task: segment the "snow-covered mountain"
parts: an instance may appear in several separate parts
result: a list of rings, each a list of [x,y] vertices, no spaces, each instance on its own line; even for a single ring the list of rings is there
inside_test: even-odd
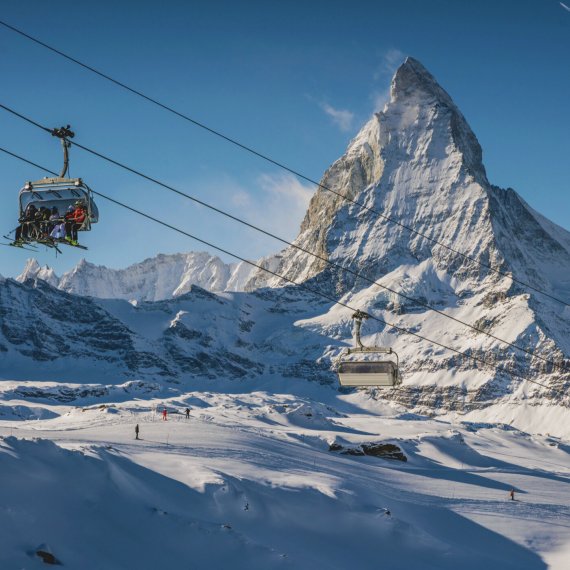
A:
[[[294,247],[287,248],[274,258],[276,273],[313,286],[401,327],[515,372],[535,375],[560,387],[570,382],[568,359],[570,352],[570,307],[513,281],[509,276],[570,303],[570,234],[533,210],[511,189],[503,190],[489,183],[483,164],[481,147],[461,112],[431,74],[418,61],[408,57],[393,77],[390,100],[362,129],[348,147],[347,152],[329,168],[311,202]],[[477,387],[492,391],[512,381],[507,372],[481,371],[481,364],[443,352],[419,339],[370,321],[368,326],[377,344],[391,345],[404,355],[409,385],[422,385],[424,393],[443,383],[455,386],[462,394]],[[430,306],[544,358],[535,358],[435,313]],[[249,289],[262,286],[279,287],[287,283],[259,270],[247,285]],[[470,260],[438,244],[445,244],[475,260]],[[359,203],[348,202],[336,194],[343,194]],[[319,260],[298,248],[319,254]],[[382,285],[407,297],[383,289]]]
[[[23,271],[16,279],[20,282],[24,282],[28,279],[40,279],[61,290],[79,295],[103,298],[113,298],[137,301],[157,301],[179,296],[189,291],[193,284],[211,291],[242,290],[245,282],[249,279],[252,272],[251,266],[242,262],[238,264],[225,264],[219,257],[203,252],[191,252],[186,254],[159,255],[119,270],[96,265],[82,260],[70,271],[63,274],[60,279],[49,266],[40,267],[36,259],[30,259]]]
[[[364,272],[367,277],[378,279],[405,264],[417,265],[429,259],[433,267],[445,269],[448,274],[461,279],[458,291],[471,292],[474,284],[497,285],[500,278],[429,240],[404,228],[406,226],[494,268],[512,273],[515,277],[556,295],[570,299],[570,234],[533,211],[512,189],[504,190],[491,185],[487,180],[480,145],[460,111],[430,73],[416,60],[409,57],[396,73],[391,86],[391,98],[382,112],[376,113],[349,145],[346,153],[329,168],[321,180],[321,185],[311,202],[295,244],[345,266]],[[286,248],[280,257],[277,271],[297,280],[307,280],[325,271],[338,291],[345,292],[353,288],[356,279],[295,248]],[[277,278],[259,273],[256,284],[279,285]],[[357,201],[368,209],[349,203],[323,186]],[[387,217],[394,219],[398,224],[387,221]]]
[[[20,283],[8,278],[0,283],[0,379],[30,379],[89,382],[115,384],[134,379],[156,380],[177,383],[181,381],[270,377],[304,378],[327,382],[332,381],[328,363],[319,359],[330,342],[329,338],[311,330],[295,329],[294,322],[300,317],[314,316],[323,310],[323,303],[309,304],[305,293],[296,291],[268,290],[252,293],[228,293],[216,295],[193,285],[187,293],[165,301],[134,303],[119,299],[98,299],[70,294],[55,288],[40,279]]]
[[[321,187],[313,198],[295,244],[337,264],[337,268],[292,247],[260,262],[266,267],[395,325],[369,320],[365,329],[366,343],[393,347],[401,357],[404,385],[389,396],[409,406],[433,410],[482,408],[505,402],[567,402],[561,391],[570,384],[570,307],[512,281],[510,275],[558,298],[570,300],[570,234],[531,209],[514,191],[497,188],[488,182],[478,141],[452,99],[420,63],[409,57],[393,78],[390,101],[365,126],[325,174],[321,184],[364,204],[368,209],[348,202]],[[9,279],[0,284],[0,375],[6,377],[57,378],[75,381],[84,375],[94,380],[111,373],[119,380],[156,377],[179,381],[195,378],[313,379],[334,385],[331,358],[351,341],[351,310],[322,300],[260,271],[252,272],[245,264],[229,267],[207,253],[157,257],[118,272],[83,262],[58,281],[51,270],[30,264],[17,283]],[[475,263],[431,240],[446,244],[480,262]],[[522,381],[511,373],[529,377],[548,388]],[[204,289],[250,292],[211,294]],[[463,356],[434,343],[441,343],[467,355]],[[496,336],[488,336],[458,321]],[[123,300],[138,300],[138,307]]]

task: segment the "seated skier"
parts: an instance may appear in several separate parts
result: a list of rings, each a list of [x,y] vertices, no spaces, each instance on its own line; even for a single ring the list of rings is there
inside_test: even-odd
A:
[[[63,220],[59,213],[58,209],[54,206],[51,211],[51,214],[49,219],[50,229],[49,236],[55,240],[59,240],[65,238],[66,233],[65,228],[65,223],[61,221]]]
[[[19,243],[28,239],[29,231],[28,225],[34,222],[37,212],[37,208],[33,204],[29,204],[26,209],[23,215],[19,219],[20,224],[16,230],[14,243]]]
[[[73,211],[69,211],[65,216],[65,223],[66,235],[65,240],[72,245],[78,245],[77,232],[82,226],[85,220],[87,212],[82,201],[76,201]]]
[[[51,211],[46,207],[42,206],[36,214],[36,220],[37,220],[41,238],[48,238],[50,230],[49,225],[49,220],[51,215]]]

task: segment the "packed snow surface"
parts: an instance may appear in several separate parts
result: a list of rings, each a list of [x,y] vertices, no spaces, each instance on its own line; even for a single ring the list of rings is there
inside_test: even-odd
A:
[[[0,498],[3,531],[0,535],[0,568],[43,568],[37,549],[47,549],[68,569],[184,568],[405,569],[514,569],[567,568],[565,553],[570,552],[570,445],[556,437],[528,433],[504,424],[468,420],[458,415],[435,419],[413,414],[363,392],[342,395],[328,387],[306,386],[296,394],[236,389],[185,392],[148,386],[151,397],[133,397],[145,393],[144,385],[111,387],[112,395],[88,396],[63,404],[57,397],[60,391],[74,386],[45,385],[43,397],[22,399],[16,395],[42,386],[14,382],[4,383],[0,408]],[[333,442],[345,450],[372,443],[397,444],[408,461],[328,451]],[[140,426],[140,440],[135,440],[135,424]],[[167,421],[162,420],[162,409],[168,409]],[[509,499],[510,490],[515,489],[515,501]]]

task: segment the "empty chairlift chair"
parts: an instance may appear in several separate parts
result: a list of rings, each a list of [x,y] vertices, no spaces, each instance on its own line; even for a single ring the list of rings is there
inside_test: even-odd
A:
[[[355,322],[354,330],[355,340],[355,348],[349,348],[341,356],[337,366],[337,370],[341,386],[352,387],[394,387],[400,383],[399,360],[397,353],[391,348],[379,347],[364,347],[361,341],[360,334],[363,319],[369,318],[367,314],[358,310],[352,317]],[[380,355],[394,355],[395,361],[386,357],[375,356],[371,359],[364,360],[362,356],[367,354]],[[357,359],[350,358],[350,355],[357,355]]]

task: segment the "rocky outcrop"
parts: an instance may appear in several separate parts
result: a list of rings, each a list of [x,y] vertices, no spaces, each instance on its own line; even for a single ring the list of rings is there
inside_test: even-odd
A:
[[[344,455],[359,456],[371,456],[389,460],[395,460],[404,462],[408,462],[406,456],[400,447],[392,443],[379,443],[375,442],[369,443],[363,443],[353,446],[347,446],[334,442],[329,445],[329,451],[333,452],[337,452]]]

